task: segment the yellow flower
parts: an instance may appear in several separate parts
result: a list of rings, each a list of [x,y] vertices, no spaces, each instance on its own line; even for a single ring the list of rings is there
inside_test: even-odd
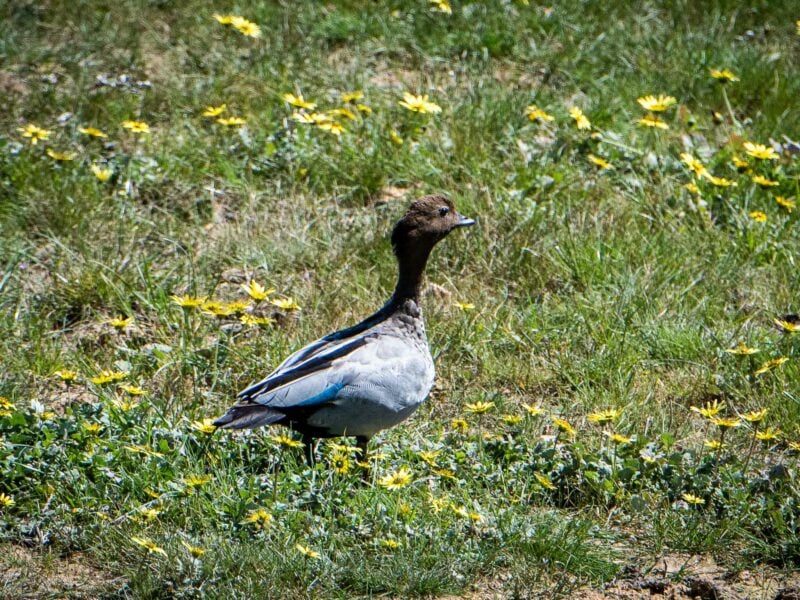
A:
[[[52,132],[48,130],[39,127],[33,124],[29,124],[24,127],[16,129],[21,132],[23,137],[29,138],[31,145],[36,145],[39,140],[47,140]]]
[[[690,182],[685,184],[684,183],[684,188],[691,193],[698,195],[702,194],[699,188],[695,182]]]
[[[775,187],[779,185],[778,181],[771,180],[763,176],[759,175],[752,176],[752,181],[758,185],[762,187]]]
[[[306,124],[318,124],[332,121],[333,119],[330,115],[323,113],[308,113],[300,111],[294,111],[291,116],[294,121]]]
[[[108,138],[107,134],[101,130],[97,128],[91,127],[81,127],[77,130],[82,134],[97,138]]]
[[[739,79],[734,73],[727,69],[715,69],[711,68],[710,73],[711,77],[723,83],[732,82],[738,82]]]
[[[128,412],[130,410],[139,406],[139,403],[133,402],[132,401],[118,398],[113,400],[114,406],[118,408],[124,412]]]
[[[63,162],[72,161],[78,154],[74,152],[59,152],[49,148],[46,151],[47,155],[54,159],[54,160]]]
[[[520,423],[523,419],[523,417],[519,415],[506,414],[501,417],[502,421],[508,425],[515,425]]]
[[[475,305],[472,303],[468,303],[454,302],[454,305],[459,309],[466,312],[467,311],[471,311],[475,309]]]
[[[429,0],[429,3],[432,4],[431,10],[435,12],[440,12],[446,14],[452,14],[452,9],[450,4],[448,0]]]
[[[651,115],[646,115],[637,122],[639,125],[654,128],[665,129],[663,130],[669,129],[669,125],[663,120],[658,118]]]
[[[702,162],[689,153],[684,152],[680,154],[680,159],[683,163],[699,177],[705,177],[708,173],[706,167],[702,163]]]
[[[273,318],[266,316],[255,316],[251,314],[244,314],[240,316],[240,322],[246,325],[255,326],[268,326],[274,324],[275,320]]]
[[[792,212],[796,205],[794,200],[791,198],[787,198],[783,196],[776,196],[775,199],[778,204],[789,212]]]
[[[123,391],[131,395],[136,396],[143,395],[147,392],[140,387],[132,385],[124,385],[119,388]]]
[[[15,501],[12,496],[10,496],[4,493],[0,493],[0,507],[5,508],[9,508],[15,505]]]
[[[353,90],[355,91],[342,92],[341,97],[342,102],[349,103],[353,103],[364,98],[364,93],[360,90]]]
[[[710,419],[711,423],[718,426],[721,429],[726,429],[739,427],[741,425],[741,421],[736,418],[714,417]]]
[[[228,25],[235,28],[244,35],[251,37],[260,37],[261,31],[259,26],[243,17],[235,15],[226,15],[214,14],[213,16],[216,21],[223,25]]]
[[[380,545],[384,547],[385,548],[391,549],[395,549],[399,547],[400,545],[398,542],[392,539],[382,539],[384,540],[380,540]]]
[[[768,409],[764,408],[756,411],[752,411],[741,415],[743,419],[749,422],[753,423],[757,423],[762,421],[768,413]]]
[[[451,422],[451,427],[456,431],[461,433],[465,433],[468,429],[468,424],[466,420],[460,419],[453,419]]]
[[[350,110],[346,108],[336,108],[328,111],[328,114],[332,117],[343,117],[349,120],[356,120],[356,115]]]
[[[273,288],[268,289],[254,280],[250,280],[249,284],[242,284],[240,288],[253,299],[259,301],[266,299],[271,294],[275,292]]]
[[[233,23],[233,25],[239,32],[248,37],[257,38],[261,36],[261,31],[260,27],[255,23],[241,17],[239,20]]]
[[[212,419],[208,418],[201,419],[203,420],[193,421],[190,425],[192,429],[205,434],[210,434],[214,432],[217,428],[213,423]]]
[[[750,166],[748,162],[742,159],[736,155],[734,155],[731,160],[734,167],[740,172],[744,172],[748,170]]]
[[[685,493],[680,497],[689,504],[694,505],[701,505],[705,503],[705,500],[702,498],[689,493]]]
[[[342,475],[346,474],[350,471],[351,465],[350,459],[348,454],[343,452],[335,452],[331,458],[331,462],[335,473]]]
[[[140,507],[139,513],[145,521],[150,521],[155,520],[157,516],[162,512],[158,509],[147,507]]]
[[[465,518],[469,518],[469,513],[465,506],[461,505],[451,504],[450,508],[455,515]]]
[[[588,420],[593,422],[602,424],[611,422],[617,419],[621,415],[621,410],[613,408],[605,409],[605,410],[588,415]]]
[[[218,106],[208,106],[203,110],[202,116],[206,117],[213,118],[217,117],[227,110],[227,105],[224,103]]]
[[[72,382],[78,379],[78,373],[74,371],[67,369],[63,369],[54,372],[54,375],[58,377],[63,381],[68,382]]]
[[[534,476],[537,481],[540,485],[546,489],[551,490],[555,490],[556,486],[552,482],[549,477],[543,474],[534,471]]]
[[[392,129],[389,133],[390,140],[397,145],[402,145],[404,142],[403,138],[400,135],[396,130]]]
[[[393,473],[389,473],[378,480],[379,485],[390,490],[395,490],[400,489],[406,486],[411,482],[412,474],[407,468],[404,467]]]
[[[714,400],[705,404],[703,408],[692,406],[689,409],[700,414],[705,418],[710,419],[714,417],[723,410],[726,406],[724,402],[720,402],[714,398]]]
[[[750,142],[744,142],[743,146],[747,154],[757,159],[766,160],[778,160],[780,157],[773,148],[762,144],[757,144]]]
[[[757,222],[766,222],[768,218],[766,214],[764,212],[760,211],[753,211],[749,213],[750,217]]]
[[[718,440],[714,439],[714,440],[704,440],[704,446],[709,449],[714,450],[719,450],[727,448],[727,444],[722,443]]]
[[[102,424],[96,423],[87,423],[82,423],[82,427],[87,433],[94,434],[99,433],[102,429]]]
[[[129,375],[125,372],[106,370],[102,370],[98,376],[89,379],[89,381],[97,385],[100,385],[113,382],[117,382],[122,380]]]
[[[616,433],[605,432],[605,434],[613,443],[618,444],[626,444],[631,442],[633,438]]]
[[[427,464],[432,467],[437,467],[436,459],[441,452],[438,448],[437,450],[427,451],[421,451],[416,454]]]
[[[664,112],[674,105],[675,105],[677,101],[674,97],[666,95],[658,95],[657,97],[653,95],[648,95],[637,99],[637,102],[646,110],[653,112]]]
[[[148,553],[157,553],[162,555],[167,556],[166,552],[149,539],[135,536],[132,536],[131,539],[134,542],[147,549]]]
[[[183,478],[183,480],[188,489],[199,487],[211,481],[212,477],[209,475],[190,475]]]
[[[573,436],[577,433],[573,426],[565,419],[553,416],[553,423],[558,430],[571,436]]]
[[[126,120],[122,122],[123,128],[127,129],[134,133],[149,133],[150,129],[149,125],[145,122],[141,121],[130,120]]]
[[[195,308],[200,306],[207,302],[207,296],[198,297],[186,295],[172,295],[170,297],[173,302],[183,308]]]
[[[785,363],[789,359],[786,357],[781,357],[779,358],[773,359],[763,363],[761,367],[755,371],[755,374],[758,375],[765,373],[775,368],[780,366]]]
[[[785,321],[787,320],[774,319],[774,323],[783,330],[787,332],[792,333],[800,331],[800,323]]]
[[[239,117],[231,116],[233,117],[222,117],[218,118],[216,122],[222,125],[227,126],[241,126],[246,124],[246,119]]]
[[[535,122],[539,121],[546,122],[550,122],[554,121],[555,117],[543,110],[539,108],[535,105],[530,105],[525,108],[524,113],[531,122]]]
[[[307,558],[316,559],[320,558],[320,553],[310,548],[297,543],[294,548],[301,554]]]
[[[199,547],[193,546],[185,541],[181,540],[181,544],[189,551],[190,555],[194,558],[200,558],[207,550]]]
[[[271,304],[283,310],[287,310],[291,311],[300,309],[300,307],[292,297],[288,297],[284,299],[278,299],[270,300]]]
[[[587,155],[587,159],[592,163],[600,168],[604,170],[613,168],[613,166],[607,161],[590,153]]]
[[[455,480],[455,473],[449,469],[443,468],[441,469],[434,469],[433,474],[444,479]]]
[[[588,118],[584,114],[580,108],[576,107],[570,107],[569,112],[570,116],[575,120],[576,125],[579,130],[587,130],[591,128],[591,124]]]
[[[431,114],[440,113],[442,109],[440,106],[428,100],[428,95],[416,95],[406,92],[405,92],[403,101],[399,101],[399,104],[412,112],[416,112],[422,114]]]
[[[207,300],[201,306],[201,311],[205,314],[217,316],[231,316],[236,311],[227,304],[213,300]]]
[[[471,404],[467,403],[464,408],[465,412],[476,414],[484,414],[490,410],[495,406],[494,402],[487,402],[479,401]]]
[[[108,181],[113,174],[113,170],[107,167],[104,167],[95,163],[90,166],[91,171],[99,181],[104,182]]]
[[[788,443],[789,448],[796,452],[800,452],[800,442],[794,441]]]
[[[273,517],[265,508],[258,508],[260,509],[251,510],[242,522],[242,524],[251,524],[260,529],[264,529],[272,523]]]
[[[724,350],[724,352],[737,355],[749,355],[757,353],[760,351],[758,348],[752,348],[745,345],[744,342],[740,342],[736,347]]]
[[[527,412],[529,416],[537,416],[541,415],[545,411],[540,407],[542,406],[536,405],[531,404],[524,407]]]
[[[713,175],[707,171],[702,175],[713,185],[719,187],[728,187],[732,186],[736,188],[737,184],[735,181],[731,180],[721,177],[717,177]]]
[[[295,95],[291,93],[285,93],[282,97],[283,100],[289,104],[296,107],[305,109],[312,110],[316,107],[316,103],[305,100],[302,95]]]
[[[756,438],[760,440],[760,441],[769,442],[778,440],[782,436],[782,431],[771,428],[773,427],[769,427],[764,430],[756,433]]]
[[[360,103],[355,105],[358,111],[365,114],[369,114],[373,112],[371,108],[364,104],[360,104]]]
[[[318,124],[317,127],[334,135],[338,137],[347,130],[340,124],[332,121],[328,122],[323,122]]]
[[[123,317],[117,317],[109,320],[108,322],[111,326],[117,329],[124,329],[131,325],[134,321],[133,317],[121,318]]]
[[[279,445],[285,448],[300,448],[305,447],[303,443],[289,436],[281,434],[271,436],[271,439]]]

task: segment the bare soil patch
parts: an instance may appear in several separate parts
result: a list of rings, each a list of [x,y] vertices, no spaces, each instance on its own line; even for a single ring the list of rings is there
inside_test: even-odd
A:
[[[41,553],[16,545],[5,544],[0,547],[0,598],[29,599],[48,597],[55,597],[75,599],[93,599],[120,588],[125,581],[104,570],[82,553],[75,553],[65,556],[47,552]]]

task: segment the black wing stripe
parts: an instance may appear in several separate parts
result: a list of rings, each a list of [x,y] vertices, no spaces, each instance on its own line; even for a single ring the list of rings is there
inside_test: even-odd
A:
[[[242,391],[237,395],[240,399],[253,398],[286,384],[315,372],[326,369],[336,360],[344,357],[367,344],[367,338],[361,337],[342,345],[329,352],[311,358],[295,367],[267,379]]]

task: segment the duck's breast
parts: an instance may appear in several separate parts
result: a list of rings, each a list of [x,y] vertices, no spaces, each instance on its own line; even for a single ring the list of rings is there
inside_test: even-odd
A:
[[[435,374],[433,362],[428,346],[406,336],[388,335],[379,335],[368,344],[348,365],[351,375],[348,382],[329,405],[323,407],[308,419],[309,424],[326,430],[332,435],[371,435],[401,422],[410,416],[426,398],[433,384]]]

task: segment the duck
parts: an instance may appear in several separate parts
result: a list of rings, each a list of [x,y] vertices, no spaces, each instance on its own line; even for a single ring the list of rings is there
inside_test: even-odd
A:
[[[391,231],[391,243],[399,270],[393,294],[380,309],[357,324],[324,336],[290,355],[271,373],[238,393],[236,402],[212,424],[223,429],[249,429],[270,425],[282,425],[301,434],[307,461],[312,466],[314,461],[313,446],[316,438],[355,437],[362,459],[366,459],[369,440],[376,434],[408,419],[426,399],[434,383],[435,369],[427,338],[420,300],[425,268],[434,246],[454,230],[474,225],[475,221],[458,213],[452,201],[444,195],[433,194],[415,200]]]

